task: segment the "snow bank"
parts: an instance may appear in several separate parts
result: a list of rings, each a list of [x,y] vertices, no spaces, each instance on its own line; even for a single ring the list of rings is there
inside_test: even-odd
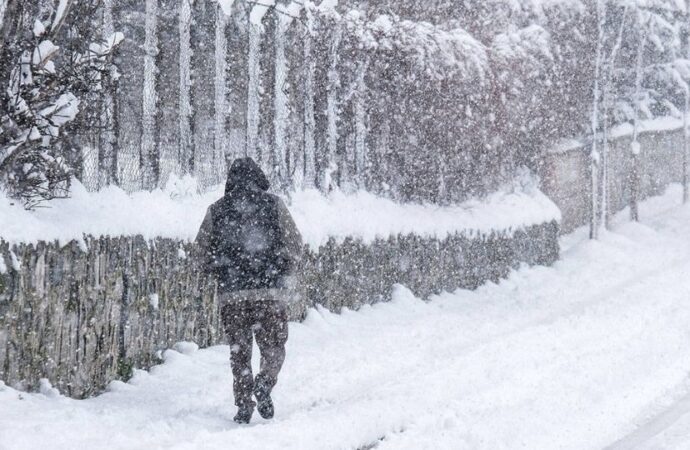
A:
[[[418,204],[402,204],[364,192],[349,194],[335,192],[327,197],[314,190],[296,192],[288,202],[289,208],[306,242],[315,249],[327,242],[330,237],[341,239],[350,236],[369,242],[378,237],[386,237],[400,233],[414,233],[425,236],[443,236],[462,230],[488,232],[495,230],[513,230],[536,224],[560,219],[560,212],[555,204],[540,192],[532,180],[524,180],[481,201],[475,200],[456,206],[442,207]],[[26,211],[19,203],[14,203],[0,193],[0,237],[9,242],[35,242],[39,240],[58,240],[62,242],[80,238],[84,235],[141,235],[147,239],[159,237],[189,240],[194,239],[208,206],[223,195],[221,187],[204,194],[197,194],[193,179],[172,179],[165,189],[128,194],[115,186],[91,194],[79,183],[75,181],[71,198],[53,201],[48,208]]]

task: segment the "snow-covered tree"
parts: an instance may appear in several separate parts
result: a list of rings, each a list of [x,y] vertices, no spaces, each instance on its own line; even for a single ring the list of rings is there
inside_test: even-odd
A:
[[[74,40],[65,43],[66,51],[62,51],[59,45],[64,37],[60,32],[63,27],[69,27],[70,8],[75,6],[72,1],[61,0],[53,4],[43,4],[41,9],[33,5],[14,4],[13,16],[3,22],[3,33],[6,38],[2,50],[7,59],[3,59],[0,82],[3,87],[0,115],[0,183],[9,194],[21,199],[28,208],[48,199],[67,194],[71,174],[64,155],[60,154],[58,143],[64,136],[63,128],[77,117],[80,110],[80,98],[103,89],[103,79],[110,75],[110,54],[124,37],[117,32],[106,39],[93,42],[83,41],[77,47]],[[82,11],[95,11],[85,7]],[[80,17],[81,21],[93,18]],[[42,13],[48,13],[48,17],[42,17]]]
[[[115,29],[123,31],[126,39],[115,54],[121,73],[103,79],[104,94],[87,102],[98,105],[98,133],[86,133],[93,118],[74,120],[64,145],[66,161],[89,187],[97,188],[114,181],[128,190],[165,185],[171,173],[195,175],[202,190],[223,180],[226,159],[247,154],[258,159],[278,190],[317,186],[323,190],[365,188],[406,201],[453,202],[490,191],[523,165],[540,172],[544,151],[560,137],[596,138],[592,161],[599,176],[592,189],[598,223],[605,225],[609,216],[608,131],[615,124],[668,115],[679,117],[685,113],[688,76],[686,8],[677,0],[489,0],[485,2],[428,2],[381,0],[222,2],[207,0],[90,1],[101,5],[96,30],[100,37]],[[26,2],[3,2],[3,34],[12,27],[17,8]],[[635,78],[639,41],[644,40],[638,93]],[[35,11],[50,11],[50,0],[39,0]],[[592,101],[596,83],[599,101]]]
[[[611,69],[612,102],[616,103],[612,110],[612,119],[616,122],[631,121],[633,126],[633,135],[630,147],[631,155],[631,163],[629,176],[631,215],[632,220],[639,220],[638,204],[639,198],[639,155],[641,148],[639,140],[640,120],[663,116],[685,117],[687,87],[690,80],[690,62],[682,54],[682,31],[687,22],[681,19],[687,15],[683,5],[665,0],[654,0],[626,5],[630,10],[630,26],[622,39],[621,53],[624,53],[627,46],[628,62],[621,61],[621,65]]]

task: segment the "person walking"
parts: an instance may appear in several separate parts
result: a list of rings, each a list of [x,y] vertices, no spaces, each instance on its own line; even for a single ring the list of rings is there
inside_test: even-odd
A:
[[[229,342],[235,404],[238,408],[234,421],[241,424],[250,423],[255,406],[262,418],[269,419],[275,414],[271,395],[285,358],[285,345],[288,338],[287,313],[287,302],[290,297],[295,271],[301,255],[302,239],[288,210],[280,198],[267,192],[270,186],[266,176],[258,165],[250,158],[241,158],[234,161],[229,171],[224,196],[209,207],[196,239],[200,249],[204,268],[216,281],[223,325]],[[261,354],[259,372],[254,378],[251,363],[252,348],[254,336]]]

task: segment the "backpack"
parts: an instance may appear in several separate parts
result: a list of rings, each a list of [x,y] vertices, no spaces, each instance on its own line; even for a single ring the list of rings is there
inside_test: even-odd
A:
[[[288,269],[289,263],[283,255],[284,240],[280,229],[278,203],[275,197],[265,192],[254,190],[246,191],[242,190],[230,193],[217,202],[212,209],[213,231],[211,237],[211,268],[222,289],[232,291],[237,290],[275,288]]]

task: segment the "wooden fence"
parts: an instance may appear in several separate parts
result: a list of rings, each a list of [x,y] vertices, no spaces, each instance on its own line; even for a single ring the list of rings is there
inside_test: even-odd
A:
[[[140,237],[99,238],[85,237],[82,242],[10,245],[0,240],[0,278],[0,379],[12,386],[28,390],[36,389],[41,378],[46,378],[65,394],[79,399],[98,393],[113,379],[127,379],[133,367],[147,368],[160,361],[160,351],[184,340],[206,346],[223,342],[214,285],[196,270],[193,244],[169,239],[146,241]],[[306,248],[296,300],[289,305],[291,320],[302,320],[308,307],[318,304],[336,312],[344,307],[356,309],[365,304],[388,300],[394,283],[403,283],[422,297],[445,290],[476,287],[488,280],[497,281],[521,263],[549,265],[558,258],[558,223],[550,222],[515,231],[496,232],[486,235],[463,233],[441,239],[411,235],[396,236],[366,244],[358,240],[331,241],[317,250]]]

